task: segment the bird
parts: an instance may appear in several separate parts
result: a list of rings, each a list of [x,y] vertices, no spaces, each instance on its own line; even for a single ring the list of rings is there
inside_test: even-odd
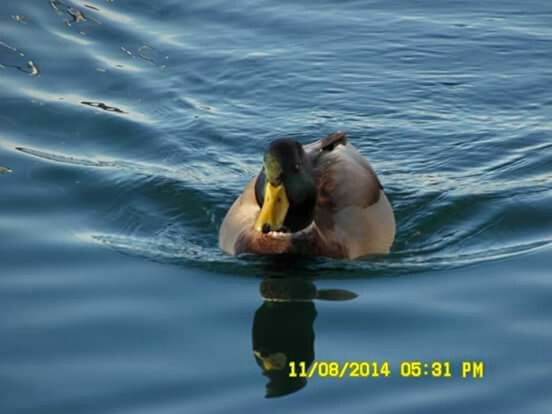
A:
[[[305,145],[292,138],[279,138],[270,143],[264,155],[262,168],[258,175],[249,181],[242,193],[234,202],[223,219],[219,232],[219,247],[231,256],[247,253],[261,255],[274,255],[287,254],[351,260],[365,256],[389,253],[395,237],[395,219],[393,209],[374,170],[368,161],[349,141],[345,132],[339,131]]]

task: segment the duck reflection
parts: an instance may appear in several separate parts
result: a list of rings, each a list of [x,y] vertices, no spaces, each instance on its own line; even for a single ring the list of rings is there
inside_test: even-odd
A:
[[[307,279],[266,279],[261,283],[260,292],[264,300],[255,314],[252,329],[253,353],[256,361],[263,373],[269,380],[266,386],[266,398],[282,396],[293,393],[305,387],[307,379],[300,376],[290,377],[290,360],[297,363],[305,361],[307,371],[315,358],[314,345],[315,335],[313,325],[317,315],[314,299],[333,300],[349,300],[358,296],[350,291],[336,289],[326,290],[318,290],[312,281]]]

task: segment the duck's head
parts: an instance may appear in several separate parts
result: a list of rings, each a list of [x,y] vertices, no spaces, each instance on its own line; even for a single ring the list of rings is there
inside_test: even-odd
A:
[[[261,210],[254,226],[255,230],[262,233],[277,232],[293,233],[305,229],[314,221],[314,212],[317,196],[317,192],[311,163],[301,144],[292,139],[284,138],[272,142],[264,155],[263,169],[257,179],[255,187],[256,198]]]

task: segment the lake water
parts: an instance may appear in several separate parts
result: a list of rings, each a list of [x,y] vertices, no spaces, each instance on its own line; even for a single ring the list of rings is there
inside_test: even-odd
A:
[[[546,413],[552,409],[552,3],[545,1],[342,1],[281,1],[3,0],[0,15],[0,409],[5,414],[66,413],[70,414],[255,412],[448,413]],[[349,140],[372,162],[396,211],[397,237],[390,256],[352,262],[227,257],[217,247],[217,231],[226,211],[251,177],[259,171],[263,150],[272,139],[290,135],[305,143],[337,130],[348,131]],[[253,351],[313,361],[389,361],[389,377],[288,379],[265,371]],[[452,377],[400,377],[403,361],[451,362]],[[462,361],[483,361],[484,378],[461,377]],[[272,301],[280,291],[293,301]]]

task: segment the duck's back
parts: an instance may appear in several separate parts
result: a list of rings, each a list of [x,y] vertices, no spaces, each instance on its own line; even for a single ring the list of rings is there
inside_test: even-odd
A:
[[[368,161],[346,139],[344,133],[335,133],[324,139],[308,145],[304,147],[311,159],[315,171],[318,194],[318,198],[315,215],[315,222],[324,237],[346,247],[347,256],[351,259],[370,254],[388,253],[395,237],[395,222],[393,210],[376,174]]]

